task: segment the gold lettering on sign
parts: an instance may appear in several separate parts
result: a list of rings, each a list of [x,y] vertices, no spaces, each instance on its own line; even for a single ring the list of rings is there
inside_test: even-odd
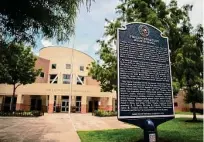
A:
[[[135,41],[135,42],[139,42],[149,44],[156,45],[154,44],[159,43],[159,40],[154,39],[150,38],[138,37],[139,36],[130,35],[129,37]]]

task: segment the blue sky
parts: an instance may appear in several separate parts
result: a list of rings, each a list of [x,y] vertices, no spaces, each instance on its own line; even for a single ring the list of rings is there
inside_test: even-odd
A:
[[[105,18],[109,19],[110,20],[114,20],[117,16],[115,13],[115,7],[120,3],[119,0],[94,0],[96,1],[92,3],[91,7],[90,12],[87,12],[87,10],[85,6],[81,6],[79,13],[76,20],[75,35],[75,41],[73,36],[70,41],[62,44],[57,43],[53,40],[52,39],[48,40],[43,38],[43,39],[38,38],[36,42],[37,42],[36,49],[35,47],[34,51],[37,55],[39,51],[42,47],[49,46],[59,45],[61,46],[68,47],[72,48],[74,44],[74,48],[79,50],[88,54],[97,60],[97,55],[96,57],[95,53],[99,48],[98,43],[97,45],[96,40],[102,38],[104,32]],[[204,16],[203,13],[203,0],[178,0],[178,5],[181,6],[184,4],[192,4],[194,5],[193,10],[190,14],[192,24],[195,26],[199,23],[203,23]],[[171,0],[165,0],[167,3]]]

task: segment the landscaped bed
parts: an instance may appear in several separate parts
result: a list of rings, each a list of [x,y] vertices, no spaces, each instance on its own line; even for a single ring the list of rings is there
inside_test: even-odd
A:
[[[95,111],[94,111],[93,115],[101,117],[108,117],[113,116],[117,116],[117,112],[115,111],[109,111],[101,110],[97,110]]]
[[[175,119],[162,124],[158,127],[159,142],[203,142],[203,123],[201,122],[194,123],[185,121],[190,120],[192,119],[184,119],[178,118],[180,119]],[[129,129],[124,129],[97,131],[78,131],[78,133],[82,142],[141,142],[143,138],[143,130],[139,128],[133,128]]]
[[[43,112],[37,111],[20,111],[8,112],[4,112],[0,111],[0,116],[8,116],[23,117],[35,117],[44,115]]]

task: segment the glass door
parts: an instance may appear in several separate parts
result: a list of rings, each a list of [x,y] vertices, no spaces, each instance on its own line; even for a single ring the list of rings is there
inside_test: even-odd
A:
[[[76,96],[76,112],[81,112],[81,96]]]
[[[81,101],[77,101],[76,104],[76,112],[81,112]]]
[[[69,110],[69,101],[67,100],[62,100],[61,109],[62,112],[68,112]]]
[[[57,106],[56,101],[57,103],[56,99],[57,101],[57,96],[55,94],[54,99],[53,111],[56,112],[57,110]]]

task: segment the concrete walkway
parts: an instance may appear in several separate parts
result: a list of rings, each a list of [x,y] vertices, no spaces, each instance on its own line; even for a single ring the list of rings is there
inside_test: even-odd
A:
[[[127,124],[119,121],[118,122],[117,117],[100,117],[92,116],[92,114],[91,113],[83,114],[78,113],[74,114],[75,113],[71,114],[71,119],[73,123],[76,130],[78,131],[95,130],[113,129],[133,128],[136,128],[136,126]]]
[[[181,114],[177,114],[176,113],[175,118],[193,118],[193,115],[187,115]],[[196,117],[200,119],[204,119],[204,115],[196,115]]]
[[[72,113],[74,114],[71,114],[71,119],[73,123],[76,130],[79,131],[97,130],[114,129],[132,128],[136,128],[136,126],[125,123],[118,121],[116,116],[114,117],[96,117],[89,113],[90,114],[81,114],[75,113],[77,114]],[[194,116],[190,115],[184,115],[176,114],[175,118],[191,118]],[[204,118],[203,115],[197,115],[197,118],[201,118],[200,119]]]
[[[40,117],[36,118],[16,117],[0,117],[0,142],[80,142],[80,139],[78,135],[73,126],[71,119],[70,119],[68,114],[62,114],[59,113],[55,114],[45,114],[45,116]]]
[[[70,118],[69,114],[63,114],[57,113],[59,114],[54,113],[56,114],[45,114],[45,116],[41,118],[52,126],[52,131],[44,135],[43,134],[43,139],[47,141],[53,140],[57,142],[80,142],[80,139],[77,133],[75,128],[74,127]]]
[[[124,123],[117,120],[117,117],[96,117],[91,114],[71,114],[71,118],[67,113],[60,113],[46,114],[41,117],[36,118],[18,117],[0,117],[0,142],[80,142],[80,139],[76,131],[96,130],[113,129],[136,128],[136,126]],[[192,118],[192,115],[183,115],[177,114],[175,118]],[[197,118],[204,118],[203,115],[197,115]]]

